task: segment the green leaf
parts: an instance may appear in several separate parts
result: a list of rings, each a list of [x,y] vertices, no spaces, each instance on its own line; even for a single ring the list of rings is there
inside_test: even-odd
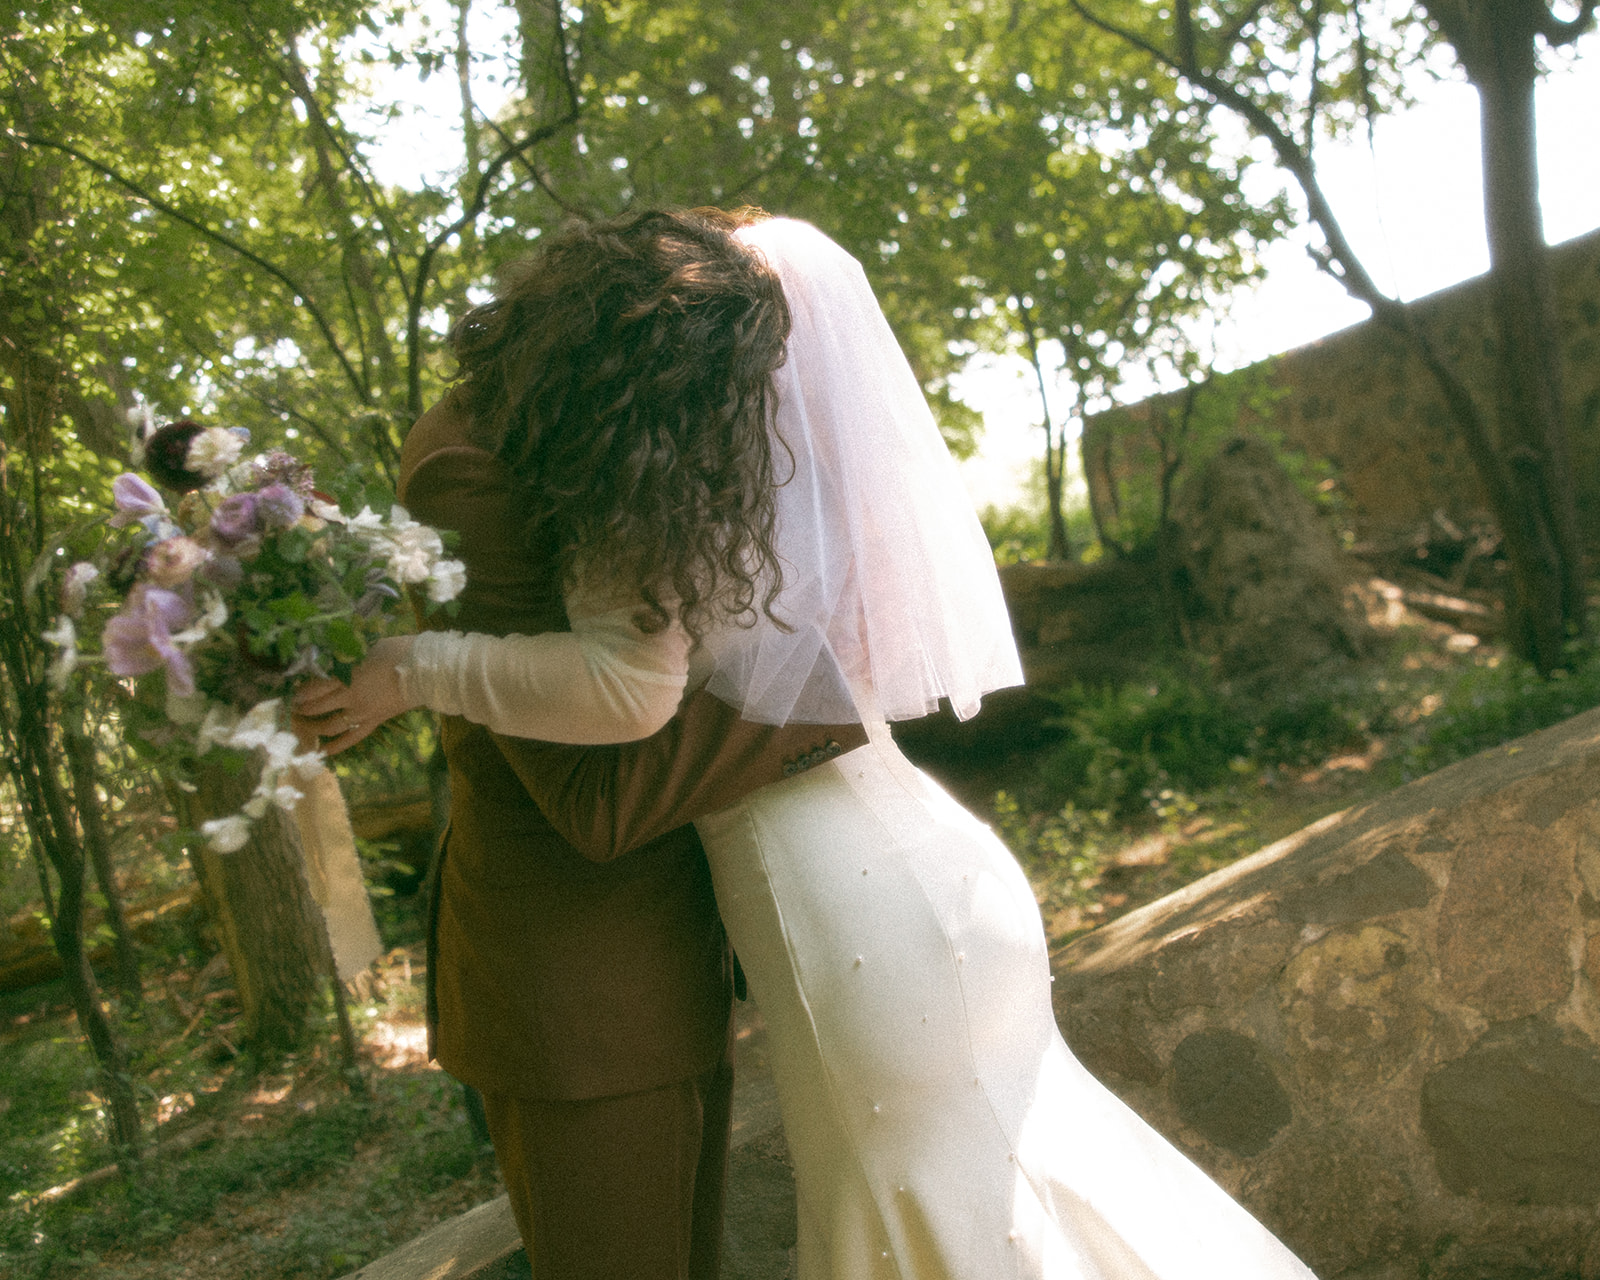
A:
[[[366,645],[360,633],[347,617],[330,620],[324,629],[325,644],[334,657],[345,662],[357,662],[365,656]]]

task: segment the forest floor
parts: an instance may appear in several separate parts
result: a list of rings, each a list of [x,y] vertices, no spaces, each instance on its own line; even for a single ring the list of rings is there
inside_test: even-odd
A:
[[[82,1273],[113,1280],[206,1277],[210,1280],[320,1280],[345,1274],[500,1190],[491,1152],[472,1129],[460,1087],[426,1061],[423,1030],[421,929],[415,905],[391,898],[380,912],[390,950],[352,999],[365,1091],[353,1091],[339,1068],[331,1011],[313,1045],[299,1057],[262,1067],[234,1047],[237,1002],[224,964],[180,937],[146,952],[142,1007],[119,1010],[138,1053],[134,1073],[156,1140],[139,1179],[126,1181],[111,1172],[91,1066],[59,984],[0,996],[0,1275],[28,1277]],[[1177,787],[1157,787],[1133,816],[1056,805],[1014,781],[1032,765],[1026,758],[931,767],[947,787],[1006,835],[1031,875],[1053,948],[1336,810],[1389,790],[1406,776],[1397,760],[1416,738],[1410,727],[1456,698],[1468,707],[1524,706],[1529,685],[1485,683],[1501,660],[1490,646],[1453,648],[1429,632],[1370,673],[1391,705],[1381,727],[1314,759],[1237,769],[1227,783],[1189,794]],[[1599,665],[1572,688],[1576,708],[1600,702]],[[1526,728],[1511,715],[1505,737]]]

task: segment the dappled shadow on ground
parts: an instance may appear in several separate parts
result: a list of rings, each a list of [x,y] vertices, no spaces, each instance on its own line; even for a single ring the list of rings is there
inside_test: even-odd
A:
[[[500,1191],[491,1152],[472,1134],[458,1084],[425,1060],[420,957],[398,948],[375,970],[353,1012],[361,1038],[366,1097],[350,1089],[336,1066],[331,1028],[303,1054],[257,1072],[213,1038],[158,1090],[146,1089],[152,1115],[162,1120],[140,1185],[130,1186],[115,1176],[64,1178],[17,1190],[0,1220],[0,1272],[19,1276],[78,1273],[87,1266],[106,1280],[339,1276]],[[0,1035],[0,1062],[23,1065],[0,1088],[8,1099],[31,1063],[81,1078],[86,1065],[68,1009],[48,1001],[13,1016]],[[82,1146],[80,1166],[105,1156],[82,1132],[93,1128],[93,1094],[62,1117],[44,1145]],[[160,999],[164,976],[150,976],[146,1002]],[[58,1161],[54,1168],[73,1173],[71,1161]]]

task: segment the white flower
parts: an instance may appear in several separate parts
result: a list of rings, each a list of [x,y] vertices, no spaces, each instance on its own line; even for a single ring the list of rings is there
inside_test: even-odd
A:
[[[288,762],[286,767],[299,781],[308,781],[322,772],[325,767],[326,755],[320,750],[314,750],[293,756]]]
[[[202,611],[192,626],[172,635],[172,642],[182,645],[192,645],[198,643],[223,626],[229,617],[227,607],[220,595],[208,592],[202,603]]]
[[[241,719],[226,741],[226,745],[240,749],[266,748],[274,735],[278,732],[278,719],[279,699],[273,699],[257,704]]]
[[[65,574],[61,592],[61,602],[63,610],[69,615],[74,617],[79,616],[85,603],[89,587],[100,575],[100,571],[94,564],[84,561],[80,561],[73,564]]]
[[[76,647],[63,649],[47,669],[47,679],[51,687],[59,692],[66,688],[79,663],[79,656]]]
[[[64,649],[76,649],[76,632],[74,624],[70,617],[62,616],[54,628],[41,633],[43,639],[51,644]]]
[[[428,591],[429,599],[436,603],[445,603],[456,598],[466,586],[466,567],[463,561],[452,559],[440,559],[435,564],[429,579]]]
[[[185,464],[187,469],[214,480],[220,477],[238,461],[244,446],[244,440],[230,429],[213,427],[202,431],[192,440],[186,453]]]
[[[69,617],[62,616],[55,627],[42,633],[42,638],[51,644],[58,647],[60,651],[47,670],[47,678],[52,688],[59,691],[65,688],[79,663],[75,625]]]
[[[217,853],[233,853],[243,847],[248,840],[252,824],[245,816],[232,815],[226,818],[209,820],[202,823],[201,832],[207,838],[211,848]]]
[[[304,793],[290,784],[280,782],[273,790],[270,797],[272,802],[285,812],[292,812],[300,800],[304,797]]]
[[[402,584],[422,583],[428,579],[444,549],[441,537],[433,528],[416,523],[409,523],[390,537],[388,568],[392,577]]]
[[[298,753],[298,740],[294,734],[286,731],[280,731],[272,733],[262,745],[267,755],[266,769],[276,772],[287,768]]]
[[[328,522],[339,523],[346,523],[346,518],[338,506],[313,496],[307,503],[307,509],[311,515]]]
[[[359,533],[371,533],[381,531],[383,527],[383,518],[371,510],[370,506],[363,506],[360,512],[352,517],[348,517],[346,521],[347,526],[351,531]]]
[[[419,524],[411,518],[408,511],[398,504],[393,504],[388,518],[391,532],[401,532],[415,527]]]
[[[213,703],[207,710],[196,736],[196,752],[202,755],[214,745],[228,745],[233,733],[238,726],[239,718],[228,706]]]

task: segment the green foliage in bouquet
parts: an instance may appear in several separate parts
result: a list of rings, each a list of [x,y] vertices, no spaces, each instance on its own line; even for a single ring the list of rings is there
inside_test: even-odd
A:
[[[444,537],[392,504],[386,516],[373,511],[382,501],[353,469],[327,491],[317,488],[307,465],[280,450],[244,459],[245,433],[184,421],[159,428],[145,443],[145,468],[167,494],[131,472],[113,482],[114,508],[100,555],[74,563],[65,573],[60,616],[44,636],[58,651],[50,673],[55,688],[64,694],[96,670],[116,678],[127,696],[120,701],[124,732],[184,786],[190,786],[196,761],[214,751],[237,771],[259,761],[257,789],[239,814],[209,819],[201,828],[215,849],[226,852],[243,847],[252,823],[273,804],[291,810],[302,795],[298,785],[324,767],[320,751],[303,749],[289,729],[288,697],[302,676],[348,677],[373,640],[394,630],[404,588],[416,588],[432,607],[450,608],[464,585],[463,563],[447,557]]]

